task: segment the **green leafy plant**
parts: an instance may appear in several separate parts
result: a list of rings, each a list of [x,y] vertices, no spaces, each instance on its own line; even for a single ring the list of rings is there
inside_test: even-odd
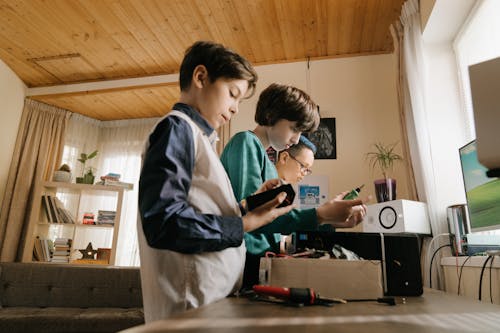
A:
[[[394,162],[404,160],[400,155],[394,152],[395,147],[397,143],[386,145],[382,143],[374,143],[375,151],[369,152],[366,155],[366,157],[369,161],[371,168],[374,169],[378,166],[382,173],[384,178],[387,179],[387,175],[388,171],[392,171]]]
[[[87,161],[96,157],[98,153],[98,150],[96,150],[88,154],[84,153],[80,153],[80,158],[77,160],[82,163],[82,177],[84,177],[86,168],[85,169],[85,165]],[[92,170],[91,173],[92,175]]]

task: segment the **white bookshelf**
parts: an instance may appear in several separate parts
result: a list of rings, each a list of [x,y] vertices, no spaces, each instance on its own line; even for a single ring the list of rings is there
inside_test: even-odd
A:
[[[95,261],[96,264],[104,264],[115,265],[116,253],[124,194],[127,189],[120,186],[81,184],[47,181],[37,183],[31,204],[28,229],[23,251],[22,262],[47,262],[33,260],[33,250],[36,238],[54,240],[58,237],[72,239],[69,264],[93,264],[93,260],[79,261],[75,260],[81,255],[78,250],[86,248],[87,244],[91,241],[93,249],[104,248],[110,248],[109,263],[104,263],[100,261]],[[46,195],[53,197],[57,197],[62,204],[63,208],[68,211],[73,218],[74,223],[65,223],[60,217],[56,220],[53,215],[51,222],[48,216],[43,202]],[[93,213],[96,222],[99,210],[115,211],[114,224],[82,224],[83,214],[87,212]]]

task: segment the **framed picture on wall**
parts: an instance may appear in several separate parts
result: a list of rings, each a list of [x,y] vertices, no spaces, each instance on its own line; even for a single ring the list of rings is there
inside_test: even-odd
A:
[[[316,145],[317,149],[315,156],[315,159],[336,159],[336,135],[335,118],[321,118],[320,123],[318,128],[315,132],[311,133],[304,133],[304,135]]]

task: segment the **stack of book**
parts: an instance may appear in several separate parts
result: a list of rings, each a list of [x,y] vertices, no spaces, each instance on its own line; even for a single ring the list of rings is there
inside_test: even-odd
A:
[[[100,177],[101,181],[95,184],[101,185],[118,186],[123,187],[126,189],[132,190],[133,188],[133,184],[120,181],[120,179],[121,175],[116,173],[109,173],[104,176]]]
[[[94,214],[91,212],[85,212],[83,215],[82,224],[94,225],[95,223],[94,218]]]
[[[56,238],[54,242],[54,250],[52,254],[52,258],[51,261],[55,263],[68,263],[70,259],[70,255],[72,240],[68,238]]]
[[[98,210],[97,224],[101,224],[114,225],[114,223],[116,215],[116,211],[102,210]]]

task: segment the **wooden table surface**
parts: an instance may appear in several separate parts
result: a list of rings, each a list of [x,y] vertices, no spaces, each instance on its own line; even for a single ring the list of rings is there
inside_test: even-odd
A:
[[[428,333],[441,332],[455,333],[460,332],[500,332],[500,306],[483,302],[474,301],[458,296],[426,288],[423,296],[415,297],[397,298],[398,304],[394,306],[373,302],[355,302],[344,304],[337,304],[333,307],[315,306],[293,307],[250,300],[246,298],[230,297],[209,305],[182,313],[171,318],[139,326],[123,331],[125,333],[182,332],[187,333],[210,332],[224,333],[228,332],[243,333],[277,333],[356,332],[401,332],[405,333],[422,332]]]

